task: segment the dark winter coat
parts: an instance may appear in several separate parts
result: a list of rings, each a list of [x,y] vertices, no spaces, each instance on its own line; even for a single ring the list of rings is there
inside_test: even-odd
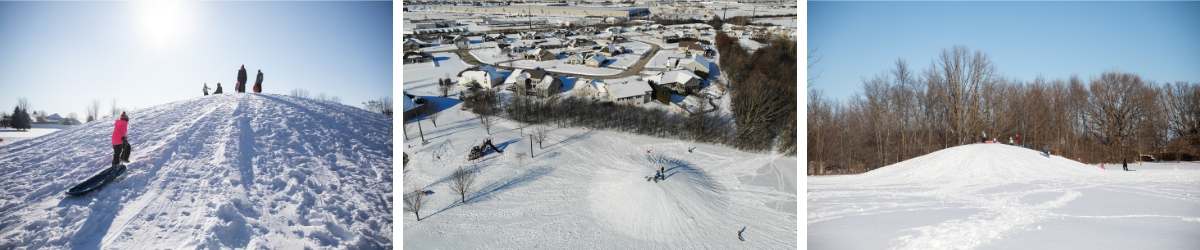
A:
[[[256,80],[255,84],[253,88],[254,93],[261,93],[262,90],[263,74],[260,69],[256,76]]]
[[[223,92],[222,87],[219,82],[213,94],[222,94]]]
[[[209,95],[209,87],[205,84],[203,88],[203,93],[205,96]]]

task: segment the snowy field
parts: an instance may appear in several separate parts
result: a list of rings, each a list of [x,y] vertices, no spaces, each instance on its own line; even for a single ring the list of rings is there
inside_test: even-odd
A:
[[[405,74],[403,79],[406,90],[414,91],[432,94],[436,93],[437,89],[436,81],[440,78],[449,78],[454,81],[458,79],[457,74],[470,66],[460,58],[457,54],[451,52],[433,53],[435,62],[404,64],[403,69]]]
[[[530,144],[527,134],[531,129],[501,118],[488,134],[474,114],[453,107],[441,111],[435,128],[429,120],[421,122],[427,143],[423,143],[415,124],[406,125],[407,142],[404,151],[412,160],[404,169],[405,191],[423,190],[432,192],[418,222],[412,213],[403,213],[404,247],[411,249],[754,249],[793,249],[797,247],[796,158],[766,153],[749,153],[722,146],[609,131],[550,127],[544,148]],[[477,171],[476,186],[468,195],[466,204],[457,203],[460,197],[450,189],[449,175],[460,166]],[[488,137],[504,152],[487,154],[475,163],[465,160],[470,148]],[[654,175],[653,164],[666,164],[668,179],[658,183],[647,181],[645,177]],[[407,90],[415,95],[433,95],[423,88]],[[738,240],[738,233],[744,226],[743,241]]]
[[[110,140],[112,121],[93,122],[36,138],[0,147],[0,197],[0,249],[98,249],[268,248],[277,249],[323,248],[392,248],[392,147],[391,118],[344,105],[278,95],[226,94],[201,97],[130,111],[129,136],[133,149],[127,172],[107,186],[81,197],[66,197],[63,191],[107,167],[112,155]]]
[[[1000,144],[973,144],[946,149],[859,175],[808,177],[808,249],[1196,249],[1200,244],[1200,163],[1154,163],[1132,164],[1128,172],[1110,164],[1105,170],[1056,156],[1046,157],[1036,151]]]
[[[16,142],[39,137],[53,133],[65,128],[70,128],[75,126],[70,126],[51,124],[33,124],[30,129],[23,131],[19,131],[12,128],[0,128],[0,146],[11,144]]]

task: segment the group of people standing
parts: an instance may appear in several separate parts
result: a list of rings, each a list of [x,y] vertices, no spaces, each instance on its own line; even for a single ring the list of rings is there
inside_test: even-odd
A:
[[[1000,138],[989,138],[985,132],[981,131],[980,143],[1004,143],[998,139]],[[1021,145],[1021,134],[1016,134],[1014,140],[1014,136],[1008,137],[1008,143],[1006,144],[1013,145]]]
[[[245,93],[246,89],[247,73],[243,64],[238,71],[237,77],[237,81],[235,87],[235,91],[238,93]],[[261,93],[262,89],[263,75],[261,69],[259,69],[256,78],[255,83],[252,88],[254,93]],[[218,82],[215,91],[211,94],[222,94],[223,90],[220,82]],[[205,82],[203,88],[203,93],[205,96],[209,95],[209,88]]]

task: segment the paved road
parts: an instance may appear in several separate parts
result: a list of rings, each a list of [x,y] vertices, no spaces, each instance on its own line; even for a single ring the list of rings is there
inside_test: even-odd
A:
[[[600,76],[560,72],[553,72],[558,75],[592,79],[615,79],[633,76],[640,74],[644,67],[653,56],[660,50],[660,46],[653,43],[642,41],[638,41],[650,45],[651,49],[642,55],[638,62],[629,68],[615,75],[604,75]],[[515,70],[515,67],[507,66],[496,64],[486,64],[481,62],[465,49],[446,50],[445,52],[453,51],[465,62],[473,66],[488,65],[498,68],[508,70]],[[502,61],[500,63],[516,61],[521,59]]]

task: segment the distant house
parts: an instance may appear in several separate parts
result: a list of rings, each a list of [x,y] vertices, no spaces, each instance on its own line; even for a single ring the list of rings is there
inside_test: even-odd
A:
[[[46,118],[40,122],[45,123],[53,123],[58,124],[56,123],[61,123],[64,118],[58,114],[56,113],[55,113],[45,117]]]
[[[648,79],[679,94],[685,94],[690,93],[699,89],[702,79],[689,70],[669,70],[650,77]]]
[[[578,96],[580,97],[601,100],[607,100],[609,96],[606,82],[600,79],[589,79],[576,84],[576,90],[573,90],[574,93],[579,93]]]
[[[535,48],[524,53],[524,59],[536,60],[540,61],[544,61],[557,59],[557,55],[553,53],[546,49],[539,48]]]
[[[500,85],[504,79],[502,74],[494,68],[490,66],[480,66],[478,67],[472,67],[463,71],[458,74],[458,83],[466,88],[474,88],[478,87],[483,88],[492,88]]]
[[[410,51],[404,53],[403,63],[405,64],[420,63],[429,62],[433,60],[433,56],[429,53],[423,52]]]
[[[600,49],[599,53],[606,56],[610,57],[618,55],[626,53],[625,52],[625,48],[614,44],[610,44]]]
[[[706,79],[710,74],[711,67],[713,64],[703,56],[699,55],[695,55],[689,58],[674,59],[671,69],[682,70],[689,70],[702,79]]]
[[[636,105],[648,102],[651,100],[652,87],[646,82],[635,80],[627,80],[629,81],[610,82],[605,85],[607,90],[608,100],[614,103],[623,104]]]
[[[599,67],[603,66],[608,59],[604,56],[599,54],[594,54],[585,59],[585,60],[584,64],[588,66]]]
[[[433,44],[419,40],[415,38],[408,38],[403,44],[403,51],[416,51],[422,48],[434,46]]]
[[[688,56],[695,55],[706,55],[706,49],[703,45],[698,42],[693,40],[694,41],[683,41],[679,42],[679,46],[678,48],[679,52],[683,53]]]
[[[598,44],[593,40],[581,38],[577,38],[569,41],[569,47],[574,48],[589,48],[596,45]]]
[[[547,97],[558,93],[562,87],[562,81],[540,67],[532,70],[517,69],[504,80],[504,84],[513,84],[513,91],[523,89],[525,95],[543,97]]]
[[[586,63],[587,53],[573,53],[575,54],[568,55],[566,58],[566,63],[569,64],[577,64],[577,65]]]

